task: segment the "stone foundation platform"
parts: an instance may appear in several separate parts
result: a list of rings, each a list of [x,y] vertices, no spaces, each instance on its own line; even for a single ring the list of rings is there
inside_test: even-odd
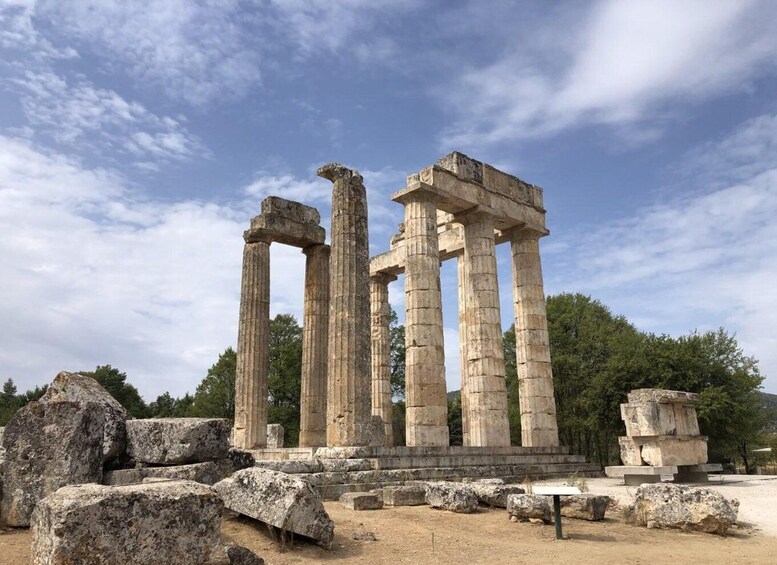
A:
[[[464,481],[486,478],[500,478],[510,483],[549,478],[565,477],[574,474],[581,476],[602,476],[598,465],[586,463],[583,456],[570,454],[567,447],[452,447],[361,447],[268,449],[234,452],[235,456],[255,466],[303,476],[317,489],[325,500],[335,500],[347,492],[363,492],[386,486],[396,486],[421,481],[449,480]]]
[[[660,483],[663,477],[671,476],[676,483],[708,483],[708,473],[722,473],[722,465],[706,463],[694,465],[632,466],[609,466],[605,468],[606,475],[611,478],[623,478],[625,486],[636,486],[646,483]]]

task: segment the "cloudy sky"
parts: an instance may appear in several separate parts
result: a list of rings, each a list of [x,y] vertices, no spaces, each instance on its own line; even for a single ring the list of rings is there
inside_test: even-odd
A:
[[[12,377],[21,390],[49,382],[59,370],[83,370],[107,363],[124,370],[148,401],[167,390],[176,396],[193,390],[221,352],[236,341],[243,231],[266,195],[278,195],[317,206],[328,224],[331,184],[313,173],[320,164],[335,160],[362,171],[369,194],[371,253],[384,252],[403,210],[387,198],[407,177],[455,148],[543,187],[551,236],[542,241],[547,293],[582,292],[598,299],[645,331],[675,335],[723,326],[736,334],[745,352],[759,359],[767,391],[777,391],[777,2],[678,0],[567,2],[411,0],[163,0],[154,3],[71,0],[0,0],[0,380]],[[296,249],[274,245],[272,252],[272,312],[301,315],[304,256]],[[445,263],[443,274],[449,388],[458,389],[455,265]],[[508,252],[499,248],[504,327],[512,316]],[[390,287],[395,308],[403,309],[402,280]]]

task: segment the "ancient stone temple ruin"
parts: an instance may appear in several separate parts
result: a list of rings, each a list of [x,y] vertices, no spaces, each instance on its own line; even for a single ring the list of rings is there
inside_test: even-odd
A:
[[[336,163],[321,167],[317,174],[333,182],[331,250],[326,244],[316,209],[270,196],[262,204],[262,212],[246,231],[240,317],[234,445],[245,450],[265,447],[269,308],[269,246],[272,241],[301,247],[308,258],[306,271],[300,447],[393,446],[390,362],[388,285],[404,273],[406,352],[406,440],[409,447],[447,447],[449,443],[440,272],[440,261],[455,258],[458,264],[462,413],[464,446],[503,447],[511,446],[495,245],[508,242],[511,246],[513,294],[520,407],[523,447],[555,447],[558,437],[538,239],[547,234],[541,189],[456,151],[414,175],[390,198],[404,207],[404,220],[388,251],[369,259],[366,193],[360,174]]]

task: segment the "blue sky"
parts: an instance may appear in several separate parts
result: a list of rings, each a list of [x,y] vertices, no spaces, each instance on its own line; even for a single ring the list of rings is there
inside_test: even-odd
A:
[[[588,293],[647,331],[676,335],[723,326],[736,334],[745,352],[759,359],[767,391],[777,393],[777,5],[770,1],[643,1],[560,2],[351,0],[160,1],[149,10],[142,2],[0,0],[0,379],[13,378],[21,390],[50,381],[59,370],[83,370],[105,363],[121,368],[149,401],[166,390],[176,395],[193,390],[222,350],[236,342],[242,233],[264,197],[273,194],[318,206],[328,227],[330,183],[314,176],[317,166],[335,160],[362,171],[369,194],[371,251],[381,253],[402,217],[402,208],[388,199],[407,176],[455,149],[544,187],[550,237],[541,240],[547,293]],[[272,312],[301,315],[304,255],[277,244],[272,249]],[[442,268],[449,388],[459,388],[455,265]],[[508,252],[500,247],[498,254],[504,326],[512,316]],[[402,310],[402,280],[391,285],[392,303]]]

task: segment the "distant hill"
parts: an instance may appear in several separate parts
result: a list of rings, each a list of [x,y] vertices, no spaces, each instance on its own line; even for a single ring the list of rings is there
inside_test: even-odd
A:
[[[762,399],[764,403],[764,405],[772,411],[772,419],[770,423],[767,427],[768,430],[775,432],[777,432],[777,394],[773,394],[769,393],[761,392]]]

